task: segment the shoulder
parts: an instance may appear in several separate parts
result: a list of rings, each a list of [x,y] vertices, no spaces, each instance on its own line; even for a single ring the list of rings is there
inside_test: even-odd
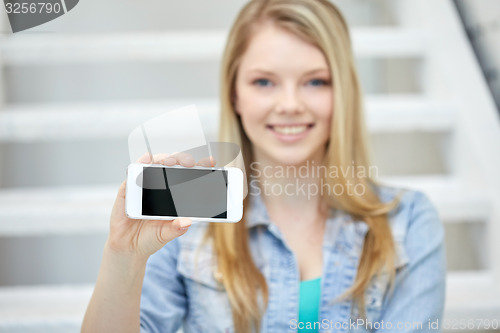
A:
[[[386,186],[379,186],[378,189],[379,196],[383,202],[390,202],[399,196],[399,203],[388,215],[389,220],[394,233],[399,238],[404,237],[410,229],[417,227],[421,224],[432,224],[441,225],[441,221],[436,207],[427,194],[419,190]],[[421,218],[425,216],[425,220]]]
[[[377,189],[379,196],[383,202],[390,202],[400,196],[398,205],[388,214],[388,217],[391,229],[401,261],[408,261],[413,256],[415,251],[423,251],[427,248],[440,246],[443,241],[444,235],[444,228],[436,206],[431,200],[428,195],[421,191],[412,189],[387,186],[379,186]]]

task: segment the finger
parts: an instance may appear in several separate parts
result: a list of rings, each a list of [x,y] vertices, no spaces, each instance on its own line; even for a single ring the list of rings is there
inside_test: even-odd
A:
[[[154,154],[153,157],[154,163],[158,164],[162,164],[163,162],[169,155],[165,153],[160,153],[158,154]]]
[[[136,160],[136,163],[150,163],[151,158],[150,157],[149,153],[147,152],[145,153],[140,157]]]
[[[174,238],[183,235],[189,228],[192,223],[192,220],[188,218],[177,218],[166,225],[164,224],[161,230],[160,238],[163,242],[172,240]]]
[[[191,226],[192,222],[192,220],[188,218],[179,218],[175,220],[174,219],[173,227],[177,229],[179,231],[186,230]]]
[[[164,165],[169,166],[174,166],[174,165],[178,164],[178,162],[176,158],[171,156],[167,156],[162,162]]]
[[[178,162],[175,156],[178,153],[176,152],[175,152],[171,154],[164,154],[164,158],[162,158],[161,163],[167,166],[173,166],[177,164],[178,164]]]
[[[117,197],[120,197],[125,198],[126,190],[126,180],[124,180],[120,185],[118,190]]]
[[[169,155],[165,153],[161,153],[157,154],[154,154],[153,157],[153,161],[156,163],[162,163]],[[151,156],[148,151],[146,153],[142,155],[139,159],[137,159],[136,163],[151,163]]]
[[[190,154],[182,152],[178,153],[176,153],[171,155],[171,157],[173,157],[177,160],[177,164],[181,165],[185,167],[192,167],[196,164],[195,163],[193,156]]]
[[[216,163],[214,158],[212,157],[214,156],[209,156],[211,157],[206,157],[199,160],[197,164],[199,166],[207,167],[211,167],[215,166]]]

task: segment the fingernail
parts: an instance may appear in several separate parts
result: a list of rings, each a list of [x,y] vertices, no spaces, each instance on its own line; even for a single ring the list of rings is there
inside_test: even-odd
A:
[[[191,219],[186,218],[182,218],[181,220],[180,218],[180,226],[182,230],[183,228],[183,230],[188,228],[192,223]]]

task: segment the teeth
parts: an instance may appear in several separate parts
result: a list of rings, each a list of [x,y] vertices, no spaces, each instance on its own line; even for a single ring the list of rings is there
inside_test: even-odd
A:
[[[281,134],[289,135],[302,133],[303,132],[307,130],[308,126],[304,125],[300,126],[274,126],[273,129],[277,132]]]

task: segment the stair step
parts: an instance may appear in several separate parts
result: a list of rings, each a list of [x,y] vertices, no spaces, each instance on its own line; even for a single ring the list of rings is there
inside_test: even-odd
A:
[[[0,50],[4,64],[10,65],[54,63],[96,62],[117,61],[184,61],[217,60],[221,58],[228,31],[222,30],[196,30],[192,31],[176,31],[103,34],[51,34],[35,35],[25,34],[13,36],[7,35],[0,37]],[[387,27],[381,27],[359,28],[355,27],[351,31],[354,51],[357,56],[366,57],[415,57],[422,56],[426,53],[427,43],[427,35],[425,31]]]
[[[447,287],[445,319],[447,319],[447,324],[453,324],[458,323],[458,329],[463,321],[473,321],[475,329],[487,329],[485,321],[496,321],[497,329],[500,328],[499,324],[500,318],[500,287],[494,278],[493,274],[488,271],[467,271],[463,272],[454,272],[448,274]]]
[[[0,114],[0,141],[6,142],[51,140],[84,138],[100,138],[127,137],[130,131],[144,121],[169,110],[173,110],[186,105],[196,104],[203,125],[207,136],[215,138],[218,126],[219,116],[219,103],[216,99],[180,100],[175,100],[85,104],[23,105],[7,106]],[[386,95],[380,96],[372,95],[366,97],[366,118],[368,129],[372,132],[419,131],[452,131],[454,124],[456,107],[452,104],[444,101],[428,100],[417,95]]]
[[[6,107],[0,114],[0,141],[14,142],[21,141],[25,142],[42,140],[49,141],[64,139],[81,139],[112,138],[120,137],[127,138],[131,130],[138,126],[143,122],[165,112],[179,108],[187,105],[196,104],[200,118],[207,136],[215,134],[218,122],[218,102],[214,99],[200,99],[196,100],[172,100],[153,102],[128,102],[85,104],[66,104],[27,106],[26,105]],[[183,129],[179,129],[182,135],[185,135]]]
[[[428,175],[424,176],[399,176],[381,177],[380,180],[385,184],[401,187],[409,188],[422,191],[428,195],[430,200],[435,204],[441,217],[446,223],[465,222],[487,222],[491,216],[493,208],[489,197],[482,191],[478,191],[469,189],[459,181],[451,176],[435,175]]]
[[[26,236],[33,235],[66,234],[107,233],[109,229],[109,218],[118,187],[118,185],[65,187],[49,188],[25,188],[7,189],[0,191],[0,236]]]
[[[4,332],[27,332],[31,333],[40,332],[79,332],[80,328],[86,308],[91,297],[94,285],[92,284],[84,285],[64,285],[28,286],[0,287],[0,331]]]
[[[17,332],[78,332],[87,306],[92,294],[93,284],[84,284],[80,285],[27,286],[23,287],[0,287],[0,331]],[[480,328],[480,319],[484,325],[485,320],[500,320],[500,292],[489,272],[479,271],[475,272],[453,272],[448,274],[446,304],[444,319],[447,324],[463,321],[473,320],[476,328]]]
[[[0,235],[7,236],[17,236],[80,233],[107,233],[109,228],[109,218],[118,187],[117,185],[44,188],[22,188],[0,190]],[[445,223],[464,222],[484,222],[488,220],[491,208],[488,198],[470,191],[466,191],[455,180],[442,176],[427,177],[418,176],[414,177],[397,177],[380,179],[388,184],[423,190],[432,199]]]
[[[459,106],[447,101],[433,100],[427,99],[417,95],[369,95],[365,98],[366,102],[366,120],[368,128],[371,132],[409,132],[413,131],[436,132],[449,132],[454,128],[455,122],[455,116]]]

